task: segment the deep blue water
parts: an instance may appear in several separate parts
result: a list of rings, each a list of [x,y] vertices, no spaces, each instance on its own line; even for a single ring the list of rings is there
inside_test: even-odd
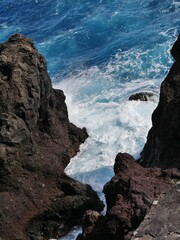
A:
[[[169,69],[173,61],[169,51],[180,31],[180,0],[70,0],[0,0],[0,42],[6,41],[11,34],[22,33],[32,38],[40,52],[44,55],[47,61],[49,73],[53,81],[54,86],[63,89],[66,94],[70,120],[81,127],[85,126],[89,133],[90,137],[82,147],[80,153],[71,162],[67,168],[66,172],[78,180],[91,184],[98,192],[103,199],[101,191],[104,183],[108,181],[113,174],[112,168],[115,156],[119,152],[129,152],[137,158],[145,142],[147,133],[151,125],[151,115],[158,101],[159,86]],[[156,101],[147,103],[139,102],[128,102],[129,95],[139,91],[153,91],[157,96]],[[66,240],[74,240],[77,232],[75,228],[71,235],[67,236]]]
[[[71,71],[96,65],[102,67],[119,51],[123,52],[133,48],[142,50],[153,49],[158,44],[163,44],[169,41],[173,42],[180,28],[180,1],[178,0],[120,0],[75,0],[18,0],[1,0],[0,7],[0,27],[1,33],[0,40],[3,41],[7,39],[9,35],[18,32],[22,33],[32,38],[36,43],[39,49],[47,59],[50,73],[52,76],[57,74],[66,75]],[[162,55],[162,61],[167,59]]]

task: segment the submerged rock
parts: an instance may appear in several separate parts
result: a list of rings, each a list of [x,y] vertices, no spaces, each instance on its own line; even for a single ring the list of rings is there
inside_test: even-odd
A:
[[[169,168],[178,168],[180,171],[180,110],[179,106],[180,102],[180,56],[180,35],[172,48],[171,52],[175,60],[175,62],[172,66],[167,76],[161,85],[160,94],[160,98],[159,103],[152,116],[152,127],[148,134],[147,141],[141,155],[140,163],[144,166],[156,166],[160,167],[164,169]]]
[[[51,83],[44,58],[39,54],[32,41],[19,34],[11,36],[8,41],[0,45],[0,236],[2,240],[27,239],[46,239],[63,235],[75,224],[79,223],[83,214],[87,209],[102,210],[103,205],[99,200],[96,193],[92,190],[90,186],[81,184],[70,178],[64,173],[64,169],[79,149],[79,145],[85,141],[88,135],[85,129],[78,128],[69,122],[67,108],[65,102],[65,97],[62,91],[53,89]]]

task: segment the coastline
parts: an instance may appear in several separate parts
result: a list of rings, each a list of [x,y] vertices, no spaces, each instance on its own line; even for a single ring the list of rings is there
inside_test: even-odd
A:
[[[179,119],[177,104],[179,100],[179,37],[172,49],[172,54],[176,61],[162,84],[159,103],[153,115],[153,125],[148,138],[151,143],[159,137],[158,150],[154,147],[147,151],[147,143],[140,162],[141,165],[153,166],[153,168],[142,168],[129,154],[119,153],[116,158],[114,169],[115,175],[104,187],[107,203],[107,214],[102,216],[94,210],[101,211],[104,206],[90,186],[82,184],[68,177],[63,171],[70,158],[76,154],[79,149],[79,144],[85,141],[87,137],[86,130],[75,127],[68,119],[67,109],[64,101],[65,97],[62,91],[52,89],[50,79],[47,73],[46,63],[43,57],[38,53],[31,40],[17,34],[12,37],[0,47],[1,51],[1,129],[0,135],[1,145],[1,196],[2,213],[1,217],[2,229],[2,239],[14,239],[14,235],[22,239],[44,239],[62,236],[67,233],[72,226],[80,222],[84,213],[83,232],[77,239],[94,239],[116,239],[120,237],[124,239],[131,239],[133,232],[143,219],[156,198],[171,187],[173,182],[180,178],[177,146],[178,142],[177,135]],[[168,121],[174,125],[167,130],[175,143],[167,154],[163,149],[168,150],[163,146],[168,142],[160,138],[161,133],[155,124],[159,124],[158,117],[166,116],[160,121],[161,125],[164,120],[167,126]],[[143,156],[154,150],[158,158],[153,157],[153,164]],[[170,105],[175,111],[173,116],[166,112]],[[155,115],[158,111],[166,113]],[[175,117],[175,121],[171,121],[171,117]],[[173,162],[169,161],[173,155]],[[10,198],[9,206],[6,205]],[[18,215],[13,215],[16,210]],[[21,228],[16,227],[21,223]],[[19,219],[23,212],[23,218]],[[59,139],[64,140],[59,143]],[[163,156],[168,156],[167,160]]]

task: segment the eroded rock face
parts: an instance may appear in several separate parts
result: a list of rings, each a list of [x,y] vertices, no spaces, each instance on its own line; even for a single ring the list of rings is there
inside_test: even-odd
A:
[[[45,60],[38,52],[31,40],[19,34],[13,36],[6,42],[0,45],[0,236],[2,240],[21,239],[45,239],[56,236],[60,236],[66,233],[70,227],[79,222],[84,211],[88,209],[94,209],[99,211],[103,207],[96,194],[90,187],[79,183],[71,179],[64,174],[64,169],[69,162],[70,158],[74,156],[79,149],[79,145],[85,141],[87,134],[85,129],[80,129],[69,122],[68,117],[67,109],[63,92],[52,88],[51,81],[48,74]]]
[[[165,169],[168,168],[178,168],[180,171],[180,107],[179,109],[180,101],[180,35],[172,48],[171,53],[175,60],[175,62],[172,66],[167,76],[161,85],[160,94],[160,98],[159,103],[152,116],[152,127],[149,131],[146,144],[142,152],[140,161],[142,165],[150,167],[157,166]]]
[[[139,225],[144,218],[146,214],[153,202],[160,194],[168,189],[171,185],[168,179],[168,174],[163,174],[161,169],[155,168],[154,169],[148,168],[144,168],[135,161],[132,156],[126,153],[119,153],[116,158],[114,167],[115,175],[104,187],[104,191],[107,203],[107,213],[105,217],[99,218],[95,226],[93,226],[92,232],[84,232],[87,234],[83,237],[79,238],[88,240],[93,239],[97,239],[110,240],[108,239],[117,240],[122,239],[126,240],[131,239],[132,233]]]

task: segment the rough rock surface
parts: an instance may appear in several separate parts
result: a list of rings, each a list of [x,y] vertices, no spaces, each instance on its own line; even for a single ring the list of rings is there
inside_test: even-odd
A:
[[[153,202],[159,195],[168,189],[171,185],[167,174],[163,173],[161,169],[155,168],[154,169],[148,168],[144,168],[135,161],[132,156],[126,153],[119,153],[116,158],[114,167],[115,175],[104,187],[104,192],[106,197],[107,205],[107,212],[106,216],[98,219],[95,225],[92,230],[92,232],[84,231],[79,240],[83,239],[90,240],[90,239],[97,240],[97,239],[110,240],[108,239],[117,240],[130,239],[134,230],[137,228],[145,216]]]
[[[176,61],[161,86],[159,103],[152,117],[153,127],[149,132],[147,142],[143,150],[140,162],[142,165],[134,161],[133,157],[126,153],[125,154],[119,153],[116,158],[114,167],[115,175],[104,187],[104,191],[107,203],[107,212],[105,216],[101,216],[91,226],[91,228],[83,229],[83,233],[79,235],[78,240],[97,240],[101,239],[106,240],[129,240],[132,236],[132,240],[180,240],[180,210],[179,206],[180,192],[180,182],[176,181],[180,178],[180,96],[180,35],[171,51],[172,55]],[[137,231],[134,230],[142,223]],[[144,166],[149,167],[154,168],[144,168]]]
[[[141,157],[140,163],[144,166],[152,167],[156,166],[160,167],[164,169],[169,168],[178,168],[180,171],[180,110],[179,106],[180,102],[180,36],[179,36],[173,47],[171,51],[173,58],[174,56],[175,62],[170,69],[169,73],[161,85],[160,94],[160,98],[159,103],[152,116],[152,127],[149,131],[146,144],[142,152]]]
[[[156,97],[154,94],[155,93],[147,92],[140,92],[135,94],[134,94],[129,97],[129,100],[132,101],[139,101],[137,100],[142,101],[155,101]]]
[[[180,240],[180,206],[179,202],[180,196],[180,181],[177,181],[175,185],[168,191],[164,194],[163,194],[155,201],[150,210],[146,216],[144,220],[137,230],[134,233],[134,235],[131,240]]]
[[[87,209],[94,209],[98,211],[102,210],[102,204],[95,193],[90,186],[81,184],[68,177],[64,172],[64,169],[69,162],[70,158],[74,156],[79,149],[79,145],[85,141],[87,134],[85,129],[80,129],[69,122],[68,117],[67,108],[65,102],[65,97],[62,91],[53,89],[47,71],[46,63],[44,59],[38,52],[31,40],[18,34],[13,36],[6,42],[0,45],[0,237],[2,240],[27,239],[46,239],[63,235],[75,224],[79,223],[82,215]]]
[[[96,225],[100,218],[102,218],[99,212],[90,210],[89,210],[87,211],[86,211],[82,220],[83,234],[80,234],[77,238],[77,240],[81,240],[81,239],[83,240],[84,238],[84,236],[86,236],[91,233]]]

